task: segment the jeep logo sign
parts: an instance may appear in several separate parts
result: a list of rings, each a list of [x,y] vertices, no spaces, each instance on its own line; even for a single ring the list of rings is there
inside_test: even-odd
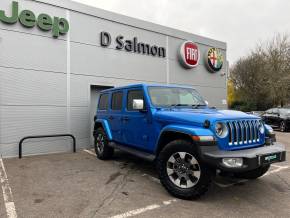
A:
[[[69,30],[69,22],[64,18],[57,17],[53,17],[47,14],[42,13],[37,16],[35,13],[29,10],[24,10],[20,11],[18,2],[14,1],[12,3],[12,9],[11,11],[7,13],[3,10],[0,10],[0,20],[2,23],[11,24],[11,25],[17,23],[18,21],[22,24],[21,25],[27,28],[33,28],[37,25],[39,29],[43,31],[51,31],[53,37],[56,38],[60,36],[61,35],[65,35]]]
[[[183,43],[182,44],[180,47],[179,56],[179,60],[180,62],[184,67],[189,69],[197,66],[199,62],[200,54],[200,52],[197,45],[194,43],[190,41],[187,41]]]

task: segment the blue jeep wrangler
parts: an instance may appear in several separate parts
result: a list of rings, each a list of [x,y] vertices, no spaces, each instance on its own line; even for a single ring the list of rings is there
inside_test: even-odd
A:
[[[97,112],[95,118],[95,125],[93,134],[95,139],[95,151],[99,159],[103,160],[111,158],[115,148],[128,152],[142,158],[156,161],[157,169],[161,183],[172,196],[184,199],[191,199],[199,197],[207,191],[211,181],[216,172],[230,173],[239,178],[255,179],[266,173],[271,163],[285,161],[286,156],[285,147],[276,141],[272,128],[264,124],[259,117],[236,111],[220,110],[208,107],[206,103],[197,91],[191,88],[178,86],[137,84],[124,87],[114,88],[102,91],[99,99]]]

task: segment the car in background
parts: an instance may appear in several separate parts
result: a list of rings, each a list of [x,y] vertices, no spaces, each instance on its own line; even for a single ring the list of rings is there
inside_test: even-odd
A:
[[[249,111],[251,112],[247,112],[247,114],[255,115],[256,116],[261,117],[264,112],[265,111]]]
[[[265,111],[265,112],[262,116],[263,121],[267,124],[280,129],[280,131],[285,132],[289,130],[290,130],[290,108],[272,108]]]

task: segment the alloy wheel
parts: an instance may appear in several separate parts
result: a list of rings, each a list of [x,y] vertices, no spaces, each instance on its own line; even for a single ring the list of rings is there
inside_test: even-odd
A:
[[[280,125],[280,131],[284,132],[286,128],[285,123],[282,121]]]
[[[180,188],[190,188],[196,185],[198,182],[200,178],[201,174],[200,166],[197,160],[194,156],[189,153],[185,152],[177,152],[170,156],[170,157],[167,162],[167,173],[170,179],[174,184]]]
[[[96,138],[96,147],[99,153],[103,153],[105,144],[105,140],[103,135],[100,133],[99,133]]]

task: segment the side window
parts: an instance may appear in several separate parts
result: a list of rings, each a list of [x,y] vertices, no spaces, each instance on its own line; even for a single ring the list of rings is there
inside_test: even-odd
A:
[[[122,102],[123,96],[123,92],[119,91],[121,92],[116,92],[112,94],[111,109],[114,110],[121,110],[122,108]]]
[[[143,90],[130,90],[132,91],[128,91],[127,100],[127,110],[130,111],[134,111],[133,106],[133,99],[139,99],[144,101],[144,99]],[[145,101],[144,103],[144,109],[145,107]]]
[[[279,112],[277,108],[274,108],[272,112],[274,114],[278,114]]]
[[[108,109],[108,105],[109,95],[107,94],[104,94],[100,95],[100,97],[98,107],[99,110],[106,110]]]

